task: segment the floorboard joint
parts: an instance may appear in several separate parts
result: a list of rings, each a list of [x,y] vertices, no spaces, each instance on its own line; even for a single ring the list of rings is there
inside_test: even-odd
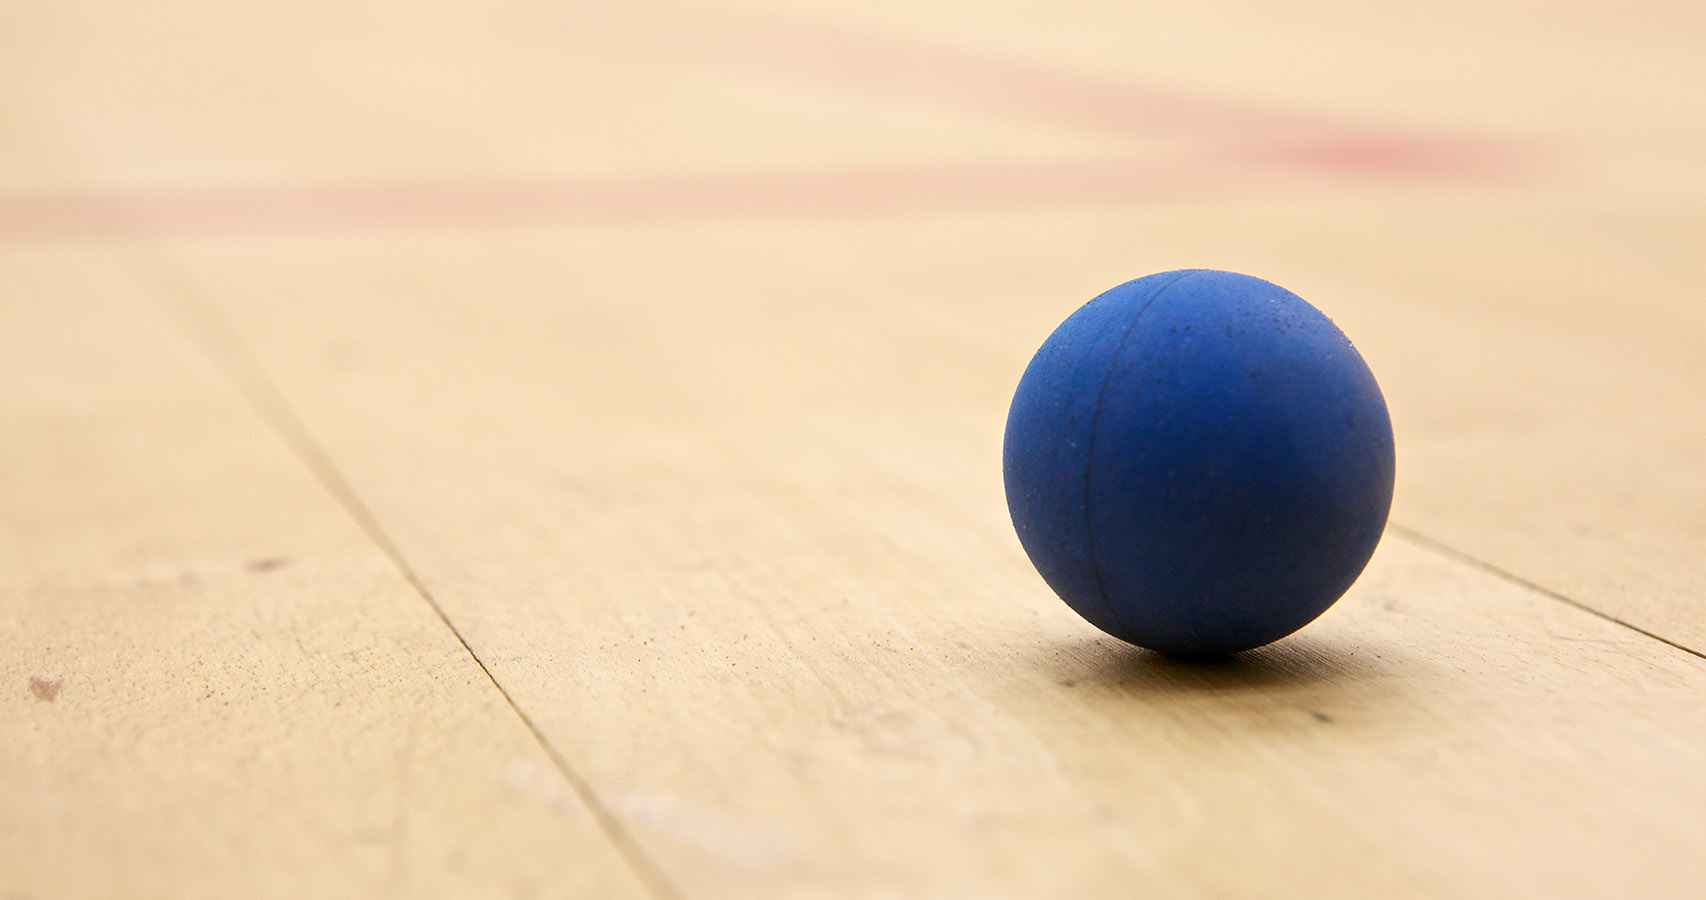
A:
[[[1706,653],[1687,646],[1617,617],[1481,559],[1450,545],[1421,533],[1409,527],[1395,523],[1389,523],[1388,530],[1406,540],[1505,581],[1528,589],[1696,657],[1706,660]]]
[[[138,273],[168,314],[225,377],[396,568],[405,581],[419,594],[515,713],[646,888],[657,900],[683,900],[685,895],[627,829],[611,809],[519,705],[469,643],[375,515],[292,406],[285,395],[190,272],[174,259],[155,255],[136,265]]]

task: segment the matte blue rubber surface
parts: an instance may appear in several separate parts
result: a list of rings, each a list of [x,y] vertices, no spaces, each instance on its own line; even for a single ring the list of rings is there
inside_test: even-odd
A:
[[[1362,572],[1383,533],[1392,497],[1395,467],[1393,436],[1385,403],[1370,370],[1344,335],[1317,309],[1273,283],[1209,269],[1156,274],[1115,287],[1077,310],[1043,344],[1022,377],[1009,414],[1004,443],[1004,473],[1010,513],[1024,548],[1048,584],[1090,623],[1130,643],[1180,655],[1220,654],[1257,647],[1296,631],[1330,607]]]

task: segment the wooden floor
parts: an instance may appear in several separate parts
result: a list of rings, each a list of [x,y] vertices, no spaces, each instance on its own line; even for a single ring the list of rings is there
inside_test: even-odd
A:
[[[721,0],[121,4],[7,0],[0,21],[0,900],[83,898],[1645,898],[1706,896],[1706,7],[1685,2],[1362,4]],[[998,450],[1007,401],[1029,354],[1067,312],[1118,281],[1181,266],[1236,269],[1278,281],[1319,305],[1355,339],[1388,394],[1398,435],[1399,497],[1381,551],[1345,600],[1298,636],[1217,664],[1176,663],[1103,637],[1055,599],[1025,559],[1005,515]]]

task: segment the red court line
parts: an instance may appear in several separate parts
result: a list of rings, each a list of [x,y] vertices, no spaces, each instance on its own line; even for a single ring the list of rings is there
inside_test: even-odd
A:
[[[1053,65],[750,8],[656,0],[619,3],[599,2],[540,10],[525,26],[529,32],[589,53],[641,60],[654,65],[718,70],[782,82],[864,94],[949,111],[980,114],[1113,138],[1285,137],[1354,138],[1402,141],[1405,135],[1365,123],[1143,85]]]
[[[581,7],[557,14],[552,40],[577,42],[592,50],[693,69],[709,66],[770,78],[1125,138],[1161,137],[1196,148],[1193,155],[1162,159],[948,165],[781,172],[401,184],[301,184],[0,193],[0,240],[67,240],[305,234],[332,232],[701,222],[739,219],[1011,211],[1253,196],[1271,193],[1284,175],[1339,181],[1504,180],[1531,167],[1533,155],[1506,143],[1400,134],[1246,104],[1201,98],[989,55],[755,11],[652,0],[642,5]]]
[[[1112,208],[1146,202],[1199,201],[1271,195],[1286,176],[1310,175],[1300,189],[1319,189],[1321,167],[1330,163],[1337,177],[1360,176],[1380,181],[1429,177],[1454,180],[1504,178],[1507,160],[1472,148],[1437,147],[1419,153],[1403,146],[1298,143],[1255,147],[1235,157],[925,166],[805,171],[435,183],[266,185],[0,193],[0,241],[30,241],[267,236],[409,230],[476,230],[517,227],[646,225],[772,219],[1014,212],[1058,208]]]
[[[264,235],[406,229],[479,229],[526,226],[606,226],[823,216],[836,217],[923,212],[1025,208],[1041,205],[1117,202],[1177,195],[1201,181],[1175,169],[1126,163],[922,167],[799,172],[667,175],[621,178],[452,183],[244,186],[118,191],[71,191],[0,195],[0,238],[33,240]]]

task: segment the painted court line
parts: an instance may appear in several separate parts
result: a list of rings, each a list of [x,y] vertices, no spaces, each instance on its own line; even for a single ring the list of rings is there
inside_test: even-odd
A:
[[[775,12],[731,5],[645,0],[633,3],[590,3],[539,10],[522,27],[526,33],[584,53],[636,60],[664,68],[706,70],[745,75],[779,83],[855,93],[952,112],[982,114],[1033,126],[1044,125],[1103,137],[1130,138],[1277,135],[1368,135],[1368,128],[1351,126],[1341,120],[1144,85],[1051,65]]]
[[[1060,208],[1115,208],[1139,203],[1216,200],[1274,193],[1286,176],[1321,175],[1320,154],[1333,158],[1338,177],[1463,180],[1500,177],[1500,168],[1474,156],[1444,160],[1437,154],[1411,156],[1377,147],[1297,145],[1254,148],[1241,158],[1181,157],[1167,159],[920,166],[808,171],[420,183],[323,183],[21,192],[0,194],[0,241],[67,241],[151,238],[251,237],[375,231],[682,224],[743,220],[1014,212]]]
[[[725,172],[416,183],[299,183],[0,192],[0,241],[229,237],[380,231],[565,226],[610,226],[754,219],[1009,212],[1056,208],[1106,208],[1145,202],[1202,201],[1270,194],[1284,184],[1319,187],[1317,179],[1386,182],[1503,181],[1528,169],[1532,156],[1507,143],[1390,132],[1338,120],[1155,88],[1008,58],[746,8],[649,0],[625,5],[594,4],[539,12],[524,32],[570,48],[695,73],[706,69],[914,104],[1126,140],[1165,138],[1182,146],[1170,156],[850,168],[812,171]]]
[[[1452,165],[1467,156],[1506,156],[1510,150],[1492,141],[1460,135],[1430,134],[1332,115],[1300,111],[1077,71],[1039,60],[1018,58],[751,7],[672,0],[638,0],[630,3],[588,3],[538,9],[516,29],[522,34],[591,55],[628,59],[660,68],[742,75],[791,86],[804,85],[956,113],[987,116],[1034,128],[1041,125],[1110,139],[1211,139],[1234,147],[1252,142],[1368,148],[1368,155],[1439,156],[1434,165]],[[1340,159],[1329,154],[1320,160],[1332,164]]]

